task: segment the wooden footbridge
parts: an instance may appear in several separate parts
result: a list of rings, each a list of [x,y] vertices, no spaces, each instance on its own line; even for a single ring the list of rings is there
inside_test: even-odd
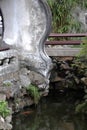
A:
[[[81,48],[79,45],[81,45],[83,42],[85,37],[87,37],[87,33],[80,33],[74,34],[64,33],[66,34],[62,33],[64,34],[52,33],[49,35],[49,39],[52,39],[50,40],[46,41],[46,45],[48,45],[46,48],[46,50],[49,56],[75,56],[80,52]],[[57,39],[55,40],[51,40],[53,39]],[[63,40],[60,40],[61,39]]]

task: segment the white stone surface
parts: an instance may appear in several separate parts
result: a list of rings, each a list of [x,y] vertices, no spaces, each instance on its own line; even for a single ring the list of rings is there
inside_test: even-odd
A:
[[[47,5],[46,0],[0,0],[0,7],[2,11],[4,19],[4,30],[3,41],[9,45],[11,45],[11,47],[16,49],[18,52],[18,54],[20,62],[20,66],[25,66],[29,68],[30,70],[34,70],[35,72],[40,73],[44,77],[48,79],[49,79],[50,71],[52,68],[52,64],[51,60],[45,51],[45,48],[44,43],[46,39],[49,34],[51,26],[51,14],[48,6]],[[8,7],[9,4],[9,9]]]
[[[0,51],[0,63],[1,61],[0,70],[0,76],[5,75],[8,73],[15,72],[19,70],[19,64],[17,52],[18,51],[12,49],[10,50],[4,51]]]

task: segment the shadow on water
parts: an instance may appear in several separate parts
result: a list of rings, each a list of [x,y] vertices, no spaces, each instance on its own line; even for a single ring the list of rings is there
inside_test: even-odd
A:
[[[73,93],[73,98],[70,98],[68,97],[72,95],[66,94],[61,94],[63,93],[59,94],[50,95],[47,97],[42,99],[40,103],[37,108],[32,108],[27,109],[23,112],[19,113],[19,114],[14,116],[13,121],[13,130],[87,130],[87,124],[86,117],[84,115],[80,114],[75,114],[74,109],[74,105],[75,101],[74,99],[78,100],[78,96],[75,96]]]

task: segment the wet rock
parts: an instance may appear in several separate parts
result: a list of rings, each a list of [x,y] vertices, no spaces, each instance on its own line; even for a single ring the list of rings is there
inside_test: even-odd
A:
[[[77,85],[78,84],[80,83],[80,80],[77,78],[79,77],[73,76],[74,79]]]
[[[84,75],[86,78],[87,76],[87,69]]]
[[[63,82],[65,80],[62,78],[57,76],[56,78],[55,76],[55,78],[50,81],[52,82],[61,82],[59,81]]]
[[[4,130],[5,128],[5,122],[4,118],[0,116],[0,130]]]
[[[83,88],[84,90],[84,86],[87,85],[87,79],[86,81],[87,77],[87,66],[85,65],[84,64],[84,63],[80,61],[74,60],[74,58],[69,58],[71,59],[67,58],[63,57],[64,58],[58,57],[53,57],[53,61],[55,61],[56,65],[56,67],[54,67],[52,72],[51,75],[50,81],[51,81],[53,85],[54,82],[54,86],[60,89],[61,86],[61,89],[68,88],[72,88],[76,90],[77,89],[81,89]]]
[[[71,80],[67,80],[66,83],[65,87],[68,88],[74,88],[75,87],[74,83],[75,82]]]
[[[6,95],[5,94],[1,94],[0,92],[0,101],[5,101],[6,99]]]
[[[11,82],[5,82],[3,83],[3,87],[0,87],[0,92],[5,94],[7,99],[12,98],[10,97],[15,97],[13,96],[18,94],[20,90],[20,86],[18,82],[11,81],[13,82],[9,83]]]
[[[44,79],[43,76],[39,75],[41,74],[36,73],[33,71],[32,70],[29,74],[30,79],[32,83],[34,83],[38,85],[39,84],[43,84],[44,83]]]
[[[20,75],[20,77],[21,85],[25,87],[29,86],[31,83],[30,79],[29,78],[27,75]]]
[[[67,70],[71,69],[70,68],[68,64],[64,62],[65,63],[62,63],[60,67],[61,67],[61,69]]]
[[[12,115],[8,116],[5,118],[5,120],[7,123],[11,123],[12,119]]]
[[[9,120],[5,120],[4,118],[0,116],[0,130],[11,130],[12,129],[12,125],[10,123],[10,117]]]
[[[81,77],[81,81],[86,85],[87,85],[87,77],[83,77],[82,79]]]
[[[15,104],[13,108],[14,113],[16,112],[20,112],[18,111],[23,110],[24,107],[28,107],[33,104],[34,104],[33,98],[32,100],[30,97],[31,96],[26,95],[26,97],[23,97],[15,99],[14,104]]]
[[[8,123],[6,125],[6,129],[4,130],[12,130],[12,125]]]
[[[71,57],[58,57],[58,60],[65,61],[65,62],[67,61],[71,61],[75,58]]]
[[[29,75],[30,81],[31,79],[32,84],[36,85],[40,90],[42,89],[44,91],[48,91],[49,87],[49,80],[46,78],[45,78],[41,75],[33,71],[30,71]]]
[[[31,85],[31,82],[29,76],[30,71],[25,68],[23,68],[20,70],[20,74],[19,74],[21,85],[25,87],[29,86],[30,83]]]

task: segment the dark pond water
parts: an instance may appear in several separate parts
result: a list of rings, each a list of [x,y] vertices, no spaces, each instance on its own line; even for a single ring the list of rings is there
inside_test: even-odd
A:
[[[43,99],[40,103],[37,108],[29,108],[22,112],[17,115],[14,116],[13,121],[13,130],[87,130],[87,122],[86,117],[82,114],[76,114],[74,111],[74,106],[76,98],[78,102],[78,95],[80,94],[75,95],[74,94],[72,99],[70,94],[65,96],[62,94],[58,94],[60,95],[52,95]]]

